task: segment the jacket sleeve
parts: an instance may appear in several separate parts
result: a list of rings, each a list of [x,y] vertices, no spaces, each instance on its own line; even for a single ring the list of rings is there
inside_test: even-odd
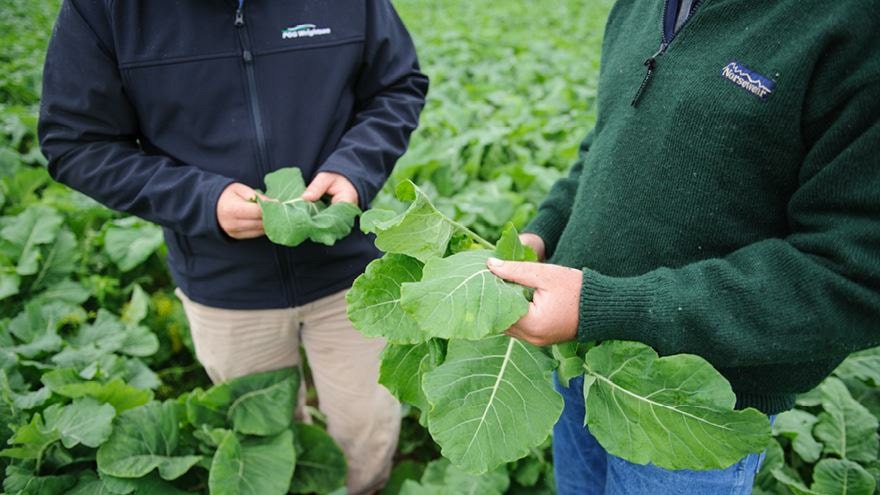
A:
[[[593,139],[593,132],[592,130],[580,144],[578,158],[566,177],[560,179],[554,184],[545,200],[539,206],[537,214],[525,228],[524,232],[533,233],[539,236],[545,242],[546,258],[552,256],[559,239],[569,219],[574,198],[577,191],[580,178],[585,160]]]
[[[48,161],[48,168],[52,177],[114,209],[136,215],[184,234],[223,236],[216,219],[216,202],[223,189],[233,181],[165,156],[149,155],[143,152],[138,143],[139,130],[136,114],[125,94],[113,49],[112,37],[103,12],[84,11],[74,0],[64,0],[50,42],[44,69],[42,100],[38,130],[41,148]],[[97,10],[103,2],[89,2],[90,8]]]
[[[786,237],[766,239],[744,247],[723,258],[704,260],[674,269],[663,268],[632,278],[611,278],[585,268],[580,307],[579,340],[623,339],[645,342],[664,354],[685,352],[697,354],[722,367],[811,362],[824,357],[841,358],[854,351],[880,344],[880,116],[880,81],[875,72],[856,81],[830,83],[819,91],[822,109],[804,118],[807,147],[800,171],[799,186],[788,202],[789,233]]]
[[[428,88],[428,79],[420,70],[413,42],[389,0],[367,0],[365,55],[364,63],[356,85],[357,106],[351,127],[343,136],[335,150],[320,167],[318,171],[339,173],[351,181],[358,193],[361,208],[366,208],[384,184],[398,159],[406,150],[411,132],[416,128]]]

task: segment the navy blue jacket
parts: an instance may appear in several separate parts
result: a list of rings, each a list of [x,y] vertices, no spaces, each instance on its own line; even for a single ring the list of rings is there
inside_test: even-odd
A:
[[[137,215],[164,227],[170,269],[176,283],[192,300],[216,307],[249,309],[295,307],[346,288],[377,254],[370,239],[357,231],[331,248],[307,242],[294,249],[273,245],[265,237],[237,242],[223,234],[216,219],[216,201],[224,188],[235,181],[263,190],[263,175],[281,167],[300,166],[307,182],[320,170],[342,174],[353,182],[364,209],[386,180],[416,126],[429,83],[420,71],[412,42],[389,0],[248,0],[243,7],[233,0],[64,0],[52,37],[45,65],[39,135],[52,177],[115,209]]]

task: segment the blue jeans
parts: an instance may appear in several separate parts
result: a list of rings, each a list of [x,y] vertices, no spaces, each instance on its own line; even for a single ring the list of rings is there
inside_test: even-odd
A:
[[[571,380],[569,388],[562,387],[554,376],[557,390],[564,396],[565,406],[561,418],[554,427],[553,446],[554,471],[558,495],[660,495],[664,494],[687,495],[735,495],[750,494],[755,477],[765,454],[752,454],[726,469],[704,471],[668,470],[651,465],[637,465],[607,453],[584,425],[584,414],[583,377]]]

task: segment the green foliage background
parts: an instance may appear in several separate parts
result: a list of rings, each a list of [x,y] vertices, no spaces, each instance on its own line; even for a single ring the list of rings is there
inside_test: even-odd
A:
[[[398,0],[394,1],[417,43],[422,65],[432,81],[428,103],[410,149],[375,205],[396,209],[401,207],[389,192],[398,182],[409,178],[421,186],[444,213],[493,241],[509,220],[521,228],[534,212],[537,202],[574,161],[577,145],[596,120],[594,107],[602,31],[612,0],[507,0]],[[43,375],[58,368],[49,351],[37,352],[29,364],[10,354],[11,347],[32,344],[38,335],[10,330],[41,311],[49,299],[57,300],[54,327],[60,349],[83,352],[77,336],[96,323],[99,313],[136,333],[146,326],[156,342],[107,350],[100,358],[114,362],[97,378],[108,384],[116,378],[160,400],[178,398],[197,387],[208,388],[209,381],[194,359],[185,320],[164,265],[164,249],[156,227],[111,211],[49,179],[34,139],[42,60],[60,0],[0,1],[0,230],[22,222],[22,214],[62,220],[41,232],[46,241],[31,247],[38,269],[35,274],[22,269],[23,254],[18,246],[0,246],[0,350],[0,449],[8,447],[7,440],[39,422],[34,412],[71,404],[71,398],[42,392]],[[873,350],[851,359],[821,388],[801,398],[798,411],[778,417],[775,430],[778,441],[772,445],[755,487],[760,493],[870,493],[880,472],[877,456],[876,418],[880,413],[880,357]],[[404,421],[395,472],[385,493],[443,493],[443,487],[491,493],[552,493],[552,466],[547,446],[483,479],[472,479],[443,462],[413,411]],[[65,465],[58,457],[45,466],[23,465],[6,472],[12,486],[31,474],[54,475],[51,465]],[[192,475],[177,487],[204,492],[210,483]],[[214,432],[214,440],[230,453],[236,449],[230,433]],[[51,254],[62,238],[75,244],[63,261]],[[52,479],[30,487],[31,493],[52,493]],[[855,481],[847,492],[838,489],[841,475]],[[97,427],[85,438],[92,443],[104,434]],[[5,469],[11,459],[0,456],[0,469]],[[846,437],[858,431],[861,441]],[[88,466],[94,458],[77,461]]]

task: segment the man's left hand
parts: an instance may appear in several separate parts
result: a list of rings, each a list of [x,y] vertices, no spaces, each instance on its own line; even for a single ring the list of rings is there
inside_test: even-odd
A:
[[[331,196],[331,203],[344,202],[348,202],[357,205],[359,200],[358,192],[347,178],[339,174],[331,172],[320,172],[314,178],[302,195],[303,200],[313,202],[319,200],[322,196],[327,195]]]
[[[579,270],[551,264],[505,261],[490,258],[487,264],[491,272],[502,279],[535,289],[528,312],[507,331],[509,335],[539,346],[544,346],[576,339],[579,319],[579,307],[583,273]]]

